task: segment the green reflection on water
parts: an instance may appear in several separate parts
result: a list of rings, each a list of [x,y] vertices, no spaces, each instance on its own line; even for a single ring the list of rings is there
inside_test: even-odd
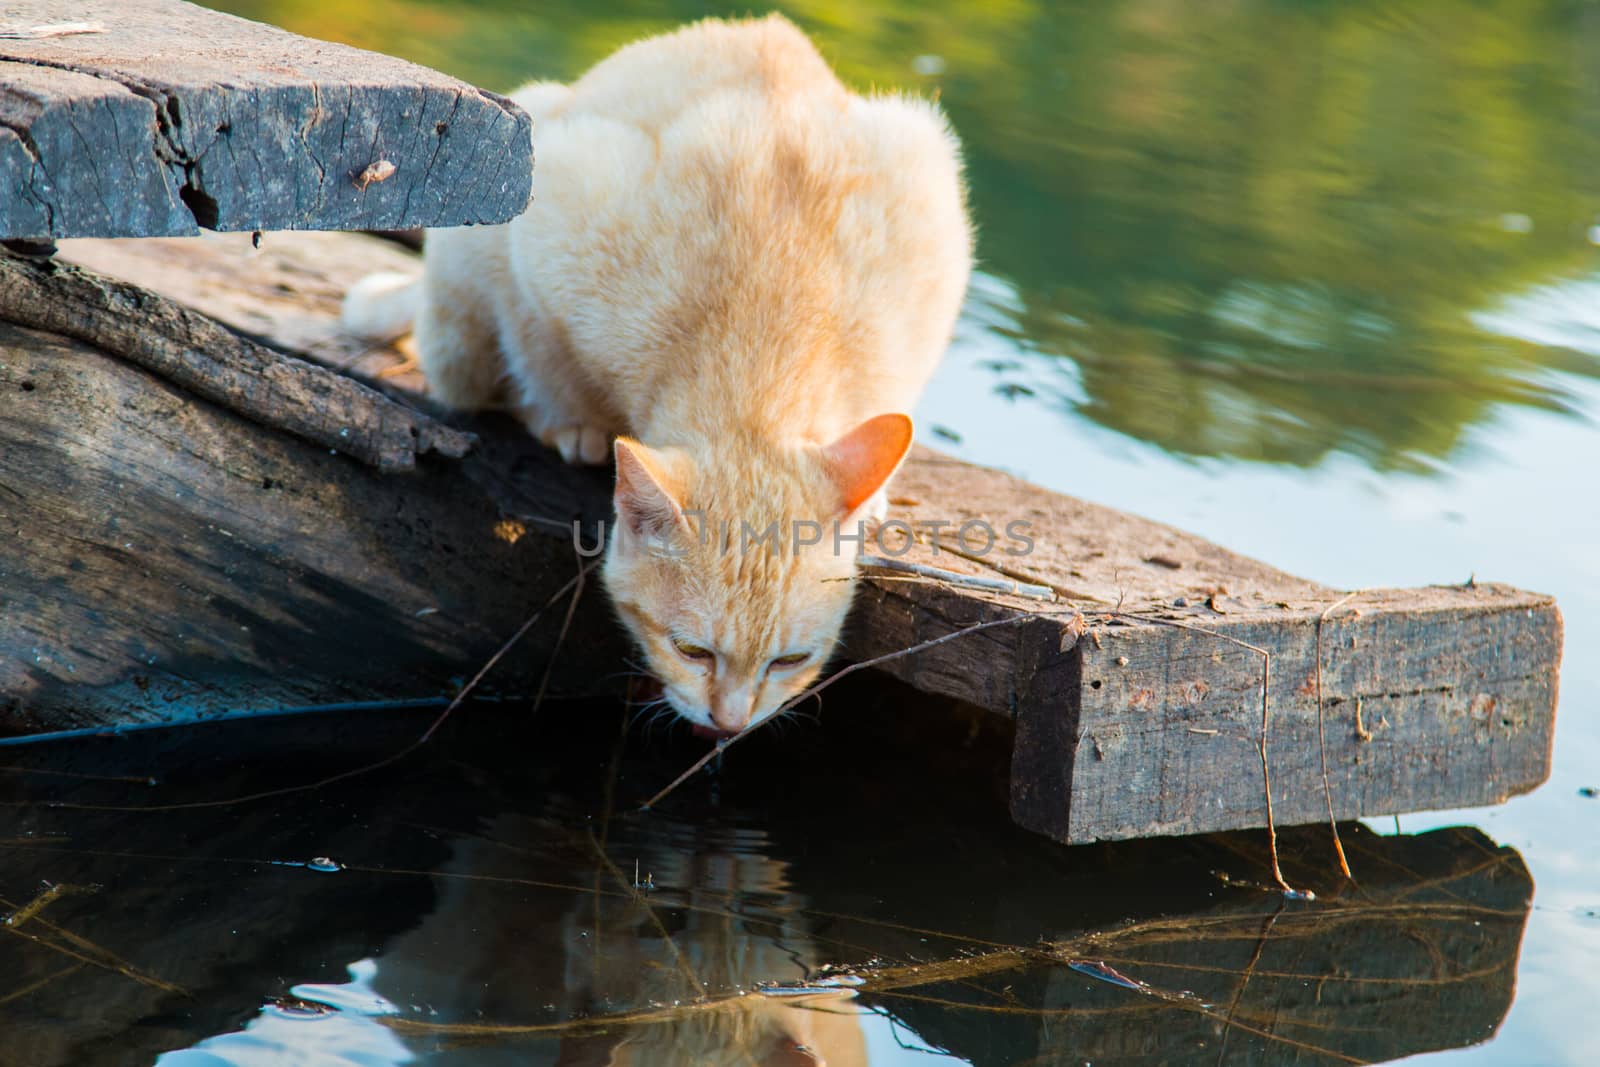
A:
[[[1600,376],[1594,356],[1486,334],[1468,318],[1524,291],[1597,268],[1589,231],[1600,219],[1600,77],[1584,59],[1600,50],[1600,9],[1576,2],[1391,5],[1269,2],[1076,4],[813,0],[784,5],[852,84],[939,93],[966,145],[984,270],[1008,282],[997,329],[1044,360],[1037,397],[1174,452],[1310,465],[1339,450],[1380,469],[1430,470],[1500,403],[1570,409],[1559,371]],[[235,0],[215,5],[299,31],[405,56],[497,89],[534,77],[571,78],[622,43],[707,14],[743,14],[747,8],[655,0],[606,4],[417,0]]]

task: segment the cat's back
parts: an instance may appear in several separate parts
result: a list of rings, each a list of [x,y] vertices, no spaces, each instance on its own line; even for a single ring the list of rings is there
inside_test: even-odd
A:
[[[808,38],[787,19],[775,14],[759,20],[728,21],[707,19],[668,34],[630,44],[601,62],[572,85],[572,98],[562,117],[592,116],[626,122],[657,136],[678,121],[698,102],[718,94],[731,94],[750,101],[802,96],[815,100],[830,98],[841,108],[849,95]]]
[[[909,407],[947,344],[971,262],[958,146],[937,106],[902,95],[859,96],[846,89],[807,37],[780,15],[758,20],[703,22],[623,48],[559,93],[557,105],[534,117],[534,200],[528,212],[513,224],[509,255],[524,295],[558,318],[565,347],[636,432],[648,413],[670,410],[660,399],[690,381],[717,380],[755,422],[785,391],[812,396],[805,412],[786,409],[799,434],[827,440],[872,414]],[[845,379],[856,386],[838,399]]]

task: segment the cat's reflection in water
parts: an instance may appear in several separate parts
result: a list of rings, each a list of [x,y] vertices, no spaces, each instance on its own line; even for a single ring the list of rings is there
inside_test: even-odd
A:
[[[639,1026],[612,1035],[563,1039],[555,1067],[653,1067],[659,1065],[725,1067],[863,1067],[867,1062],[864,1038],[854,1011],[843,998],[807,998],[803,1005],[762,998],[749,998],[715,1010],[670,1021]]]
[[[759,854],[759,832],[706,832],[721,839],[609,846],[612,868],[594,861],[585,880],[594,890],[539,887],[528,882],[562,882],[573,876],[572,848],[595,847],[583,830],[520,816],[502,816],[477,837],[457,840],[453,857],[437,879],[439,905],[417,928],[397,938],[380,959],[375,988],[397,1005],[409,1006],[428,1022],[482,1024],[551,1023],[646,1012],[646,1020],[583,1033],[551,1033],[548,1040],[523,1038],[451,1049],[449,1033],[413,1043],[426,1062],[458,1064],[544,1063],[565,1067],[671,1067],[679,1064],[763,1067],[864,1067],[868,1060],[859,1009],[846,993],[790,998],[748,994],[710,1007],[702,1002],[769,982],[797,982],[825,960],[806,927],[804,898],[789,889],[785,864]],[[561,858],[521,844],[563,840]],[[633,890],[635,858],[639,876],[655,888]]]

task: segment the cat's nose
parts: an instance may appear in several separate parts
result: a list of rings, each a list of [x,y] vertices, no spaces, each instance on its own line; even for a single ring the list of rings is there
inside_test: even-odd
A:
[[[752,716],[753,706],[753,695],[742,688],[712,693],[710,716],[714,725],[718,728],[729,733],[738,733],[748,726]]]

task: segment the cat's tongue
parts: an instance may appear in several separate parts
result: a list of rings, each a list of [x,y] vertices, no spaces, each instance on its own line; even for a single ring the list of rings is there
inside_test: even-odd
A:
[[[696,723],[691,725],[691,731],[697,737],[715,741],[719,741],[737,736],[737,731],[724,731],[711,726]]]

